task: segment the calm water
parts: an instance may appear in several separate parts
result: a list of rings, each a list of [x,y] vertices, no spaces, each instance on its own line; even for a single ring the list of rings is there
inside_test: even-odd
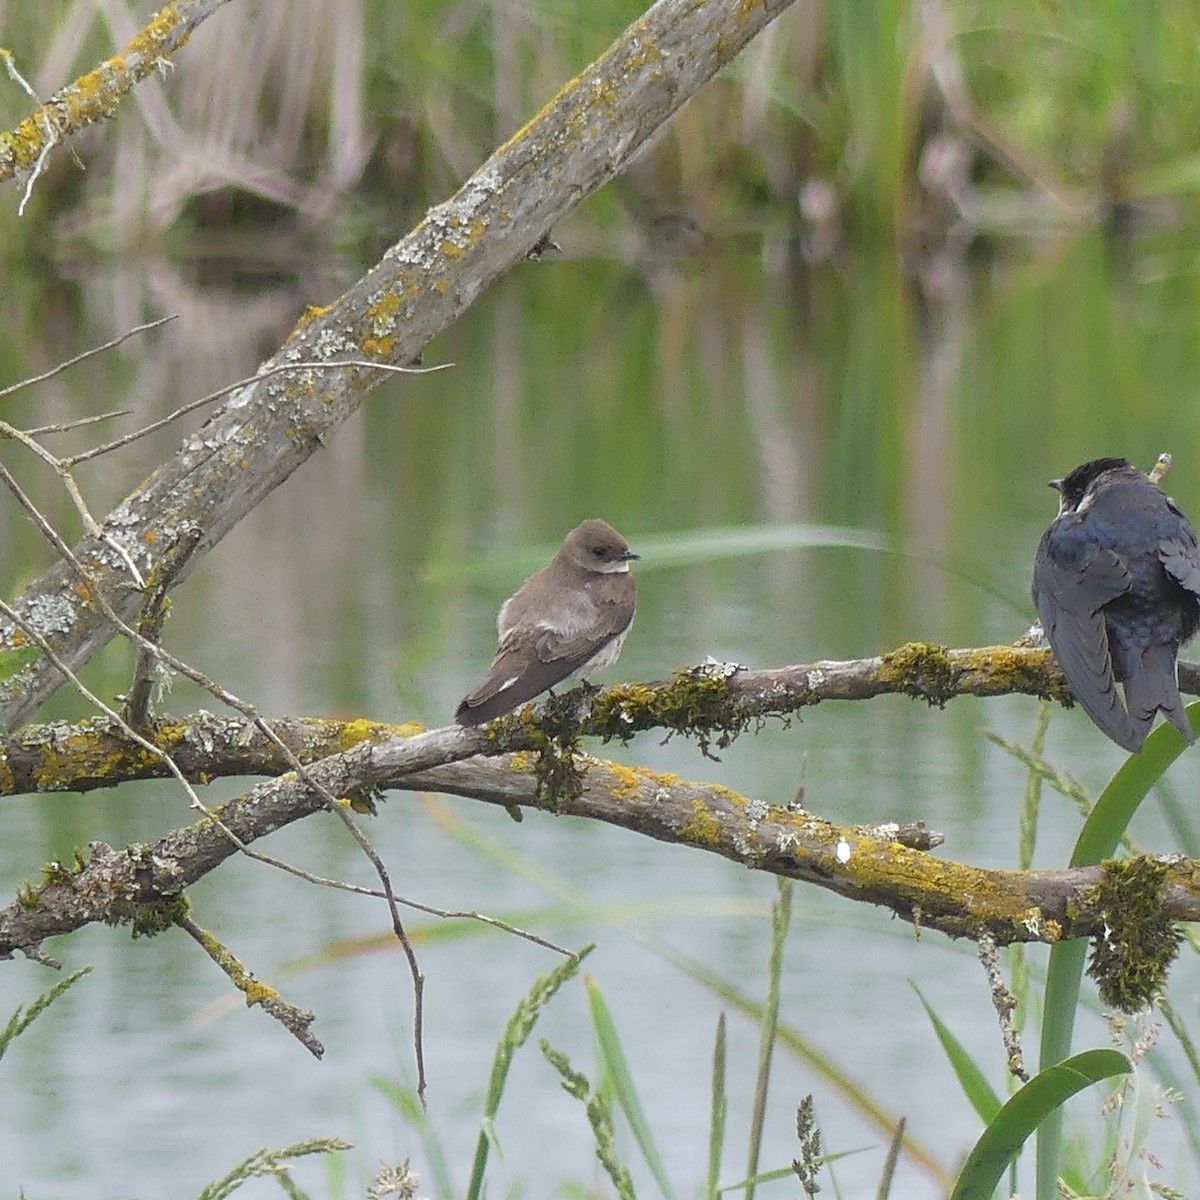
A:
[[[1199,515],[1197,257],[1187,238],[1142,241],[1119,271],[1099,240],[1033,246],[961,270],[945,262],[905,280],[888,253],[806,270],[776,251],[652,266],[573,258],[568,226],[563,259],[521,267],[425,356],[454,370],[379,388],[365,409],[218,549],[179,592],[168,629],[170,647],[266,710],[443,722],[492,655],[495,607],[573,523],[604,515],[633,542],[717,527],[827,522],[880,531],[903,553],[792,549],[667,566],[643,560],[638,621],[612,678],[654,678],[710,655],[761,666],[874,653],[913,638],[964,646],[1015,638],[1031,620],[1027,583],[1033,548],[1054,507],[1044,481],[1097,453],[1120,453],[1147,467],[1162,448],[1175,452],[1172,493]],[[338,1182],[317,1162],[295,1172],[316,1194],[357,1195],[379,1160],[411,1156],[433,1193],[425,1149],[368,1081],[409,1073],[410,982],[378,904],[308,887],[253,863],[233,862],[193,892],[195,917],[294,1002],[315,1010],[327,1057],[317,1064],[268,1019],[231,1003],[224,980],[181,934],[133,944],[123,930],[89,930],[49,947],[68,966],[95,970],[20,1039],[0,1067],[0,1156],[7,1184],[35,1197],[190,1196],[250,1153],[323,1133],[354,1141]],[[425,902],[504,915],[570,945],[599,942],[587,968],[614,1010],[644,1102],[679,1195],[695,1195],[704,1172],[712,1036],[721,1002],[667,960],[691,958],[761,1000],[773,879],[619,831],[530,813],[522,824],[460,799],[393,795],[369,830],[404,894]],[[647,735],[613,757],[721,782],[780,803],[803,787],[809,808],[845,821],[923,818],[947,835],[947,857],[1013,867],[1025,777],[978,730],[1032,736],[1034,700],[958,701],[942,713],[897,698],[817,710],[786,730],[774,726],[709,763],[691,745]],[[148,261],[117,275],[90,268],[80,280],[15,277],[0,307],[14,340],[2,350],[3,384],[166,311],[182,314],[172,326],[10,401],[5,416],[26,425],[129,406],[142,421],[253,371],[308,303],[327,303],[360,268],[350,263],[274,281],[212,282],[164,261]],[[797,890],[781,1015],[951,1168],[978,1133],[909,983],[911,979],[1003,1087],[1002,1050],[973,952],[813,889]],[[458,1188],[465,1186],[493,1044],[518,998],[556,960],[547,951],[488,930],[448,930],[414,917],[427,988],[428,1110]],[[163,783],[105,793],[6,800],[0,883],[8,894],[46,860],[95,841],[149,840],[189,819],[184,797]],[[584,1115],[558,1088],[533,1039],[513,1065],[490,1195],[548,1196],[598,1179]],[[862,1150],[836,1167],[844,1196],[874,1195],[886,1141],[813,1066],[780,1056],[773,1076],[764,1167],[792,1160],[795,1102],[813,1091],[829,1150]],[[313,819],[264,848],[320,873],[370,883],[368,869],[339,826]],[[82,482],[101,513],[171,451],[183,428],[92,465]],[[1122,757],[1076,713],[1052,722],[1053,759],[1097,789]],[[756,1041],[751,1025],[731,1013],[729,1182],[739,1179]],[[585,994],[578,983],[557,996],[538,1030],[595,1076]],[[49,561],[31,526],[0,507],[0,558],[9,594]],[[1068,802],[1046,796],[1037,863],[1062,863],[1079,824]],[[0,965],[0,1019],[55,981],[45,969],[20,960]],[[5,454],[54,517],[70,528],[66,499],[11,449]],[[129,657],[115,646],[89,672],[108,694],[124,689]],[[1176,1007],[1195,1018],[1197,971],[1185,960],[1173,978]],[[893,1196],[940,1196],[929,1174],[906,1162]],[[1155,811],[1135,831],[1148,849],[1178,846]],[[1170,778],[1180,796],[1195,792],[1196,759],[1185,755]],[[163,704],[182,713],[204,702],[181,683]],[[1105,1043],[1101,1021],[1085,1018],[1077,1047]],[[1166,1180],[1185,1190],[1196,1169],[1188,1159]],[[83,711],[63,692],[46,714]],[[1166,1124],[1159,1147],[1171,1161],[1178,1140]],[[239,1195],[278,1195],[261,1181]]]

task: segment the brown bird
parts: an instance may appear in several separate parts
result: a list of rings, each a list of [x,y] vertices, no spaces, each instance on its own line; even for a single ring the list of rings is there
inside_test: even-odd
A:
[[[628,565],[640,557],[631,551],[625,539],[604,520],[588,519],[568,533],[552,561],[530,577],[501,607],[498,615],[499,649],[486,678],[460,702],[454,717],[460,725],[478,725],[517,708],[547,689],[615,663],[635,615],[636,586]]]

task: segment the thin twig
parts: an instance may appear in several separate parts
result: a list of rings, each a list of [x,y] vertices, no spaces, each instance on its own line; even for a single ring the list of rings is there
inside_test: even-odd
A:
[[[1029,1076],[1024,1065],[1024,1058],[1019,1036],[1011,1016],[1018,1003],[1005,983],[1000,966],[995,938],[988,932],[982,932],[979,937],[977,947],[978,956],[988,979],[991,998],[998,1017],[1010,1073],[1023,1082],[1029,1082]]]
[[[177,315],[170,315],[135,327],[102,344],[93,347],[56,365],[41,374],[27,378],[0,390],[0,399],[50,379],[83,361],[112,349],[134,336],[157,328],[177,319]],[[40,431],[26,431],[34,435]]]
[[[498,918],[473,910],[447,910],[402,896],[396,896],[397,902],[406,907],[442,919],[458,919],[475,921],[492,927],[567,957],[573,956],[575,952],[548,939]],[[387,900],[387,894],[382,890],[321,876],[287,862],[256,851],[246,845],[242,851],[250,858],[294,876],[311,884],[382,900]]]
[[[324,1047],[310,1030],[316,1015],[311,1011],[300,1009],[281,998],[275,989],[261,983],[230,950],[208,931],[201,928],[189,916],[179,916],[174,923],[193,938],[246,998],[247,1005],[258,1005],[281,1023],[318,1059],[323,1057]]]
[[[381,858],[346,807],[335,802],[330,810],[341,819],[372,864],[383,886],[395,934],[401,944],[407,959],[414,987],[414,1025],[413,1030],[414,1050],[417,1073],[417,1095],[424,1109],[426,1085],[423,1044],[423,1000],[425,976],[419,967],[414,950],[400,919],[397,900],[391,885],[390,876]]]
[[[100,414],[28,429],[23,431],[28,437],[37,437],[71,431],[123,416],[131,415],[132,409],[118,409]]]
[[[453,367],[455,363],[447,363],[421,368],[398,366],[367,360],[352,359],[332,361],[302,361],[271,368],[223,387],[205,396],[188,402],[166,416],[122,437],[63,459],[62,463],[69,468],[106,453],[111,452],[160,429],[192,411],[234,392],[269,377],[298,370],[326,370],[342,367],[363,368],[402,374],[426,374],[438,372]]]
[[[137,648],[151,654],[164,664],[191,679],[247,718],[279,749],[306,785],[322,798],[330,811],[340,815],[343,811],[337,798],[315,777],[275,732],[254,706],[238,698],[214,681],[143,636],[120,617],[70,548],[19,485],[0,461],[0,478],[63,559],[78,575],[107,619]],[[413,949],[404,931],[396,900],[385,866],[352,820],[348,825],[375,868],[384,889],[394,929],[405,951],[411,972],[414,994],[414,1031],[417,1042],[418,1092],[423,1099],[425,1084],[422,1038],[424,975],[420,972]],[[139,743],[161,756],[185,788],[193,805],[216,823],[240,851],[247,852],[244,843],[212,812],[205,806],[170,756],[132,730],[116,713],[90,694],[84,693]],[[83,686],[68,669],[63,673],[83,691]],[[39,633],[36,638],[45,651],[53,653]],[[3,608],[15,618],[15,612],[5,604]],[[55,655],[51,660],[58,667],[61,661]]]
[[[149,581],[138,624],[138,633],[158,649],[168,608],[168,592],[180,570],[191,555],[202,534],[200,526],[192,524],[182,528],[173,544],[164,552]],[[128,724],[137,729],[145,729],[156,674],[160,664],[158,654],[139,646],[136,652],[133,678],[123,714]]]

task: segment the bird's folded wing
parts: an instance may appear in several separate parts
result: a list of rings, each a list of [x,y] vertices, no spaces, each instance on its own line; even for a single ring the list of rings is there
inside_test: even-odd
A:
[[[1183,588],[1194,595],[1200,596],[1200,550],[1194,537],[1185,534],[1162,540],[1159,547],[1160,560],[1167,573]]]
[[[1130,751],[1139,751],[1147,730],[1133,722],[1118,696],[1102,606],[1127,591],[1131,580],[1124,565],[1113,551],[1088,543],[1070,542],[1065,545],[1044,544],[1045,553],[1039,554],[1034,573],[1035,602],[1045,633],[1063,672],[1079,702],[1098,727],[1117,744]]]

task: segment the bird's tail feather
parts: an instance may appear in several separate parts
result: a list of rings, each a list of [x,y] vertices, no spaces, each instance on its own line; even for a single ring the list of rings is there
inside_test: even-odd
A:
[[[1177,684],[1175,648],[1169,645],[1151,645],[1142,655],[1140,665],[1125,681],[1125,697],[1130,718],[1136,728],[1149,729],[1160,709],[1190,745],[1196,739]]]

